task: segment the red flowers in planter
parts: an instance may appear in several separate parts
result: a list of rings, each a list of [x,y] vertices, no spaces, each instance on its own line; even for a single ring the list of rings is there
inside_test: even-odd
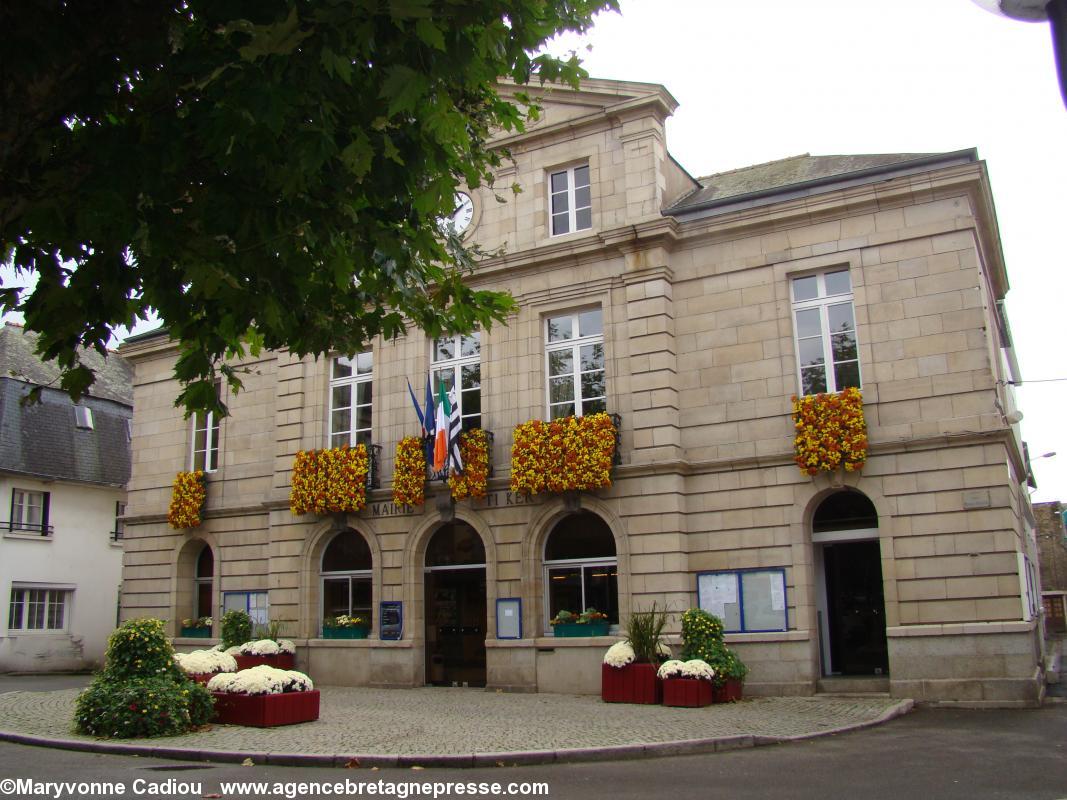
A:
[[[293,514],[315,513],[319,514],[357,512],[366,506],[366,484],[369,467],[369,459],[366,447],[362,443],[355,446],[319,450],[299,451],[295,457],[291,482],[290,507]]]
[[[566,417],[546,422],[534,420],[516,426],[512,451],[511,491],[534,496],[543,491],[559,493],[570,491],[585,491],[612,486],[611,473],[615,453],[616,429],[611,417],[604,412],[578,417]]]
[[[793,398],[793,409],[795,460],[802,473],[814,476],[820,471],[833,471],[842,466],[847,471],[859,470],[866,461],[868,444],[862,397],[859,389],[850,387],[837,394],[819,394]]]

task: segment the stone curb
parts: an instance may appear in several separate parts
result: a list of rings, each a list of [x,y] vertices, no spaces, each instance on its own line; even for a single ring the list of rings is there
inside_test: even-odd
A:
[[[912,711],[915,704],[913,700],[905,699],[897,702],[874,719],[823,730],[789,736],[764,736],[747,734],[640,744],[565,749],[462,754],[351,754],[279,753],[243,751],[205,750],[133,744],[113,743],[101,740],[59,739],[0,730],[0,740],[26,745],[113,755],[144,756],[174,760],[237,763],[250,759],[256,764],[304,767],[351,767],[408,768],[414,767],[465,768],[594,762],[708,753],[807,740],[859,730],[881,724]]]

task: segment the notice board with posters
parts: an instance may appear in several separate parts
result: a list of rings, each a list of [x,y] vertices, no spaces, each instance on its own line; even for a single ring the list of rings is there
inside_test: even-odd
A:
[[[725,633],[755,632],[777,632],[788,630],[785,571],[781,568],[706,572],[697,574],[697,594],[699,607],[723,620]]]

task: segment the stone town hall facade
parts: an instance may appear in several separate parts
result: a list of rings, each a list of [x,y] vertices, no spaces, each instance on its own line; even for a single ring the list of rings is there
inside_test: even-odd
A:
[[[509,289],[519,304],[507,327],[433,342],[418,332],[318,361],[273,351],[247,363],[246,391],[229,399],[230,417],[184,419],[175,407],[174,346],[163,333],[134,337],[121,351],[135,366],[134,474],[130,485],[123,590],[124,616],[215,617],[225,608],[247,608],[258,620],[281,620],[283,635],[297,640],[300,664],[322,683],[365,685],[467,684],[518,690],[596,692],[605,639],[553,638],[549,618],[561,608],[598,607],[615,622],[654,603],[679,611],[699,603],[728,619],[729,640],[749,666],[748,693],[809,694],[831,685],[833,676],[860,675],[896,696],[993,704],[1037,702],[1042,684],[1032,517],[1024,484],[1029,470],[1012,414],[1013,353],[1001,302],[1008,287],[987,173],[975,152],[791,158],[695,180],[667,152],[664,125],[677,103],[658,85],[589,80],[580,92],[552,91],[543,118],[525,133],[500,140],[514,154],[496,180],[524,191],[499,204],[488,190],[472,191],[455,217],[470,239],[492,253],[469,279],[478,288]],[[421,508],[393,506],[390,486],[397,441],[419,431],[405,382],[422,387],[428,370],[456,384],[465,425],[493,433],[489,496],[450,505],[437,484]],[[508,491],[512,431],[523,421],[601,410],[619,415],[621,444],[612,488],[577,495],[520,497]],[[870,441],[869,460],[860,473],[802,475],[793,462],[791,396],[862,387]],[[381,446],[380,483],[363,511],[338,518],[293,515],[287,506],[292,465],[297,451],[360,442]],[[207,513],[199,529],[172,531],[165,516],[176,471],[208,469]],[[321,619],[339,612],[368,616],[374,627],[363,642],[321,639]],[[401,603],[400,638],[382,636],[380,610]]]

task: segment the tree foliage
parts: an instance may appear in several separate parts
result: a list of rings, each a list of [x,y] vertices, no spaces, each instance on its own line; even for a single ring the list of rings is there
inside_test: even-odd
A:
[[[545,41],[563,30],[585,30],[597,9],[618,7],[615,0],[128,0],[123,3],[37,1],[0,5],[5,41],[0,56],[0,244],[17,277],[0,288],[0,311],[22,311],[27,327],[40,333],[40,354],[66,368],[61,385],[76,397],[92,383],[92,372],[78,361],[77,347],[104,349],[114,328],[156,313],[181,348],[175,374],[185,385],[179,403],[224,412],[212,388],[217,369],[238,389],[239,379],[223,360],[260,347],[286,348],[299,355],[359,351],[377,334],[392,338],[412,323],[432,336],[502,321],[513,305],[506,294],[471,289],[461,280],[477,256],[437,221],[451,210],[455,188],[489,183],[502,154],[489,144],[495,130],[516,131],[538,108],[522,87],[552,81],[575,85],[583,73],[576,59],[534,55]],[[36,286],[20,292],[21,279],[34,273]],[[503,92],[499,77],[519,85]]]

